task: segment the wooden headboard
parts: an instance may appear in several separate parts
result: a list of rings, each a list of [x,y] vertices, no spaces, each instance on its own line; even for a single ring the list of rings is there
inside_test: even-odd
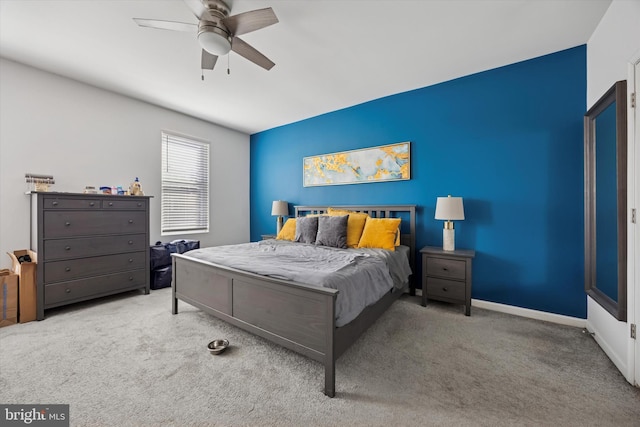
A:
[[[415,295],[415,278],[416,238],[415,234],[416,228],[416,205],[331,205],[332,208],[348,210],[365,213],[374,218],[401,218],[401,244],[410,247],[409,263],[414,273],[410,281],[410,289],[411,295]],[[294,206],[296,217],[312,214],[323,214],[327,212],[329,206],[322,206],[307,205],[303,206]]]

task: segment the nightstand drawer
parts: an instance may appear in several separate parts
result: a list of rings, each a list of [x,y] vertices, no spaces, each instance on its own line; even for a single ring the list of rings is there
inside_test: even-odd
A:
[[[465,261],[459,260],[445,259],[430,257],[427,263],[427,269],[426,274],[429,276],[435,276],[454,279],[465,280],[465,272],[466,266]]]
[[[463,282],[459,282],[450,280],[428,277],[427,280],[427,297],[447,301],[465,303],[465,294],[466,284]]]

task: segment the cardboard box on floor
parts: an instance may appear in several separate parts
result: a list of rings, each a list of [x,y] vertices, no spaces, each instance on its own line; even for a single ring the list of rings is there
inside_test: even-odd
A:
[[[19,276],[18,291],[18,306],[19,304],[18,317],[19,323],[24,323],[36,320],[36,279],[37,257],[36,252],[29,250],[18,250],[11,252],[7,252],[12,261],[12,271]],[[25,255],[29,255],[31,262],[26,262],[20,263],[18,258]]]
[[[18,277],[16,274],[12,274],[9,270],[0,270],[0,327],[8,326],[17,323],[18,319]]]

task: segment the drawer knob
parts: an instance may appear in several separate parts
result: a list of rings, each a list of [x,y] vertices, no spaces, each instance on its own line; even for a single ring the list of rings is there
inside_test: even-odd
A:
[[[72,248],[70,246],[66,246],[64,249],[67,251],[68,251]]]
[[[95,201],[94,203],[93,201],[89,203],[90,206],[94,206],[95,205]]]
[[[134,222],[133,219],[129,219],[128,222],[130,224],[132,224]]]
[[[109,202],[108,205],[109,206],[113,206],[113,202]]]
[[[134,260],[130,258],[128,261],[130,263],[134,262],[132,261]]]
[[[142,203],[138,202],[137,205],[139,207],[143,206],[142,205]]]
[[[66,272],[70,272],[71,270],[71,268],[70,267],[66,267],[65,270]]]
[[[129,245],[132,245],[133,243],[132,239],[131,241],[130,239],[128,242]]]
[[[68,222],[65,222],[65,226],[67,226],[67,227],[71,225],[70,222],[66,221]]]
[[[72,291],[68,288],[66,289],[65,290],[66,293],[70,293]]]
[[[52,204],[53,206],[57,206],[58,204],[58,202],[57,201],[53,201]]]
[[[445,267],[443,267],[443,271],[447,271],[449,270]]]
[[[129,281],[133,281],[133,276],[129,276]]]
[[[441,289],[445,292],[448,292],[448,289],[445,287],[444,287]]]

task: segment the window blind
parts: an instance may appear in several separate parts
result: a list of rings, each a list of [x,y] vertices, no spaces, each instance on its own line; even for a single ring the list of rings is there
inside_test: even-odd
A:
[[[162,234],[196,233],[209,232],[209,143],[174,134],[162,132],[162,175],[161,204],[161,226]]]

